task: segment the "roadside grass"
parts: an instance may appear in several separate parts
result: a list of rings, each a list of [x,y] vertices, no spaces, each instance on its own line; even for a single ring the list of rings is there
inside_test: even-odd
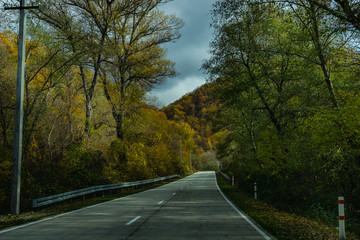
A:
[[[31,222],[40,220],[45,218],[64,213],[69,212],[90,206],[101,203],[109,201],[123,197],[133,194],[148,190],[161,186],[180,179],[182,177],[175,179],[166,181],[142,188],[134,189],[129,189],[125,191],[110,195],[100,196],[90,198],[83,200],[82,199],[74,200],[71,202],[61,202],[55,205],[50,206],[37,209],[33,211],[26,212],[16,215],[8,215],[0,217],[0,230]]]
[[[250,198],[248,196],[229,184],[220,174],[217,174],[217,181],[219,186],[223,192],[230,200],[249,216],[267,231],[280,240],[300,240],[304,239],[309,240],[338,240],[339,238],[338,233],[334,226],[329,226],[318,221],[312,220],[308,218],[276,209],[275,207],[261,201]],[[351,233],[347,233],[347,240],[359,240],[359,237]]]

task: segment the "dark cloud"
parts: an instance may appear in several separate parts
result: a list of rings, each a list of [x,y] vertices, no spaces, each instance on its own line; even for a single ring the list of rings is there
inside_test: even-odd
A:
[[[185,21],[185,26],[181,29],[182,37],[174,43],[165,44],[164,47],[168,49],[167,53],[167,57],[176,63],[176,71],[180,74],[172,79],[168,79],[165,84],[152,91],[152,94],[158,97],[161,102],[166,105],[176,100],[183,95],[193,90],[205,82],[205,78],[200,70],[202,62],[204,59],[208,58],[208,47],[212,32],[209,26],[211,17],[210,13],[212,5],[216,0],[175,0],[165,5],[161,8],[168,14],[174,14]]]

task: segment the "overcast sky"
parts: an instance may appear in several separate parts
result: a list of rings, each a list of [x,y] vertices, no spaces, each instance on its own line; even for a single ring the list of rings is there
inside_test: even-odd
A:
[[[168,79],[163,85],[158,87],[150,93],[159,99],[160,104],[165,106],[177,100],[187,93],[192,91],[206,82],[205,77],[200,69],[203,61],[209,57],[209,42],[212,36],[212,29],[209,27],[211,19],[210,12],[212,8],[212,4],[217,0],[175,0],[164,5],[163,10],[169,14],[174,14],[185,21],[185,25],[181,30],[182,37],[174,43],[163,45],[168,49],[167,56],[169,59],[176,63],[176,70],[179,74],[176,77]]]

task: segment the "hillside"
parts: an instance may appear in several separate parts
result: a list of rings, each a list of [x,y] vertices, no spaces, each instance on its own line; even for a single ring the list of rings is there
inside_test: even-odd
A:
[[[219,106],[218,102],[213,98],[214,90],[214,83],[206,83],[195,90],[185,95],[181,98],[173,103],[161,109],[166,115],[168,119],[177,122],[184,122],[189,124],[196,132],[195,139],[197,147],[198,145],[204,151],[213,151],[215,147],[213,137],[214,133],[213,128],[217,114]]]

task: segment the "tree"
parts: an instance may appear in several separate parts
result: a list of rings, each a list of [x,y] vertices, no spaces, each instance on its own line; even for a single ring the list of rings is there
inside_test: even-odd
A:
[[[273,5],[251,4],[247,6],[239,7],[237,15],[230,14],[240,1],[228,1],[227,9],[220,3],[213,13],[216,17],[213,25],[218,36],[212,43],[212,58],[204,63],[203,67],[213,81],[218,81],[222,91],[220,91],[224,101],[228,106],[246,106],[250,100],[253,110],[265,115],[279,134],[283,134],[293,111],[290,107],[290,100],[299,92],[299,88],[303,83],[298,75],[303,66],[298,58],[288,52],[297,40],[292,35],[294,29],[293,16],[277,8]]]
[[[350,208],[357,209],[360,205],[354,201],[359,193],[356,161],[358,161],[358,139],[355,109],[358,104],[358,70],[357,63],[359,55],[352,35],[348,33],[349,28],[332,16],[327,15],[314,1],[287,1],[283,2],[263,1],[225,0],[217,2],[214,6],[212,25],[216,36],[211,44],[211,58],[204,63],[203,68],[215,85],[215,93],[222,106],[219,137],[217,147],[217,155],[224,164],[224,169],[237,176],[244,182],[240,186],[246,190],[255,181],[260,182],[265,187],[261,197],[270,201],[281,196],[283,203],[290,206],[296,204],[309,207],[314,203],[319,203],[322,207],[330,209],[327,199],[343,194],[347,196]],[[356,216],[356,211],[350,210],[352,215]]]
[[[164,57],[166,52],[160,44],[178,39],[183,22],[174,16],[166,15],[157,8],[169,0],[137,0],[133,1],[117,0],[102,1],[74,0],[66,1],[52,0],[43,1],[40,12],[34,11],[28,22],[29,31],[27,36],[24,134],[23,175],[22,195],[28,204],[30,199],[72,190],[84,187],[147,177],[153,177],[174,174],[178,166],[178,140],[171,137],[176,134],[173,122],[167,120],[166,116],[144,100],[146,92],[175,74],[174,63]],[[0,189],[0,205],[7,206],[11,168],[11,149],[14,106],[16,55],[16,34],[9,31],[0,33],[0,127],[0,175],[4,177]],[[6,213],[7,207],[1,207],[1,214]]]
[[[319,7],[315,5],[313,1],[298,1],[288,1],[287,4],[293,11],[295,16],[303,27],[305,37],[307,35],[313,46],[313,51],[316,55],[317,61],[310,55],[302,55],[307,59],[320,66],[329,94],[331,103],[333,107],[338,108],[339,106],[337,100],[332,78],[331,76],[330,63],[332,60],[331,56],[336,48],[349,40],[343,40],[339,45],[339,36],[344,30],[341,25],[333,24],[335,18],[329,18]]]
[[[160,46],[160,44],[176,40],[180,37],[179,30],[184,23],[173,15],[167,16],[156,8],[165,1],[153,1],[143,0],[136,3],[138,3],[126,17],[116,20],[113,24],[111,35],[109,35],[109,41],[114,51],[112,56],[108,61],[103,73],[103,83],[105,96],[112,107],[112,113],[116,123],[117,138],[124,139],[124,133],[123,125],[127,106],[126,105],[127,98],[134,97],[134,92],[138,99],[145,91],[149,91],[155,86],[160,84],[168,77],[175,76],[174,63],[164,58],[165,52]]]
[[[10,100],[15,99],[15,81],[17,48],[16,45],[16,35],[7,31],[0,34],[0,58],[1,56],[0,65],[0,77],[1,75],[0,88],[1,93],[0,96],[0,118],[1,140],[2,145],[6,148],[10,147],[10,143],[12,138],[10,140],[9,131],[12,129],[13,117],[14,102]]]
[[[348,23],[349,24],[358,31],[360,30],[360,22],[359,5],[357,1],[334,0],[309,0],[309,3],[315,5],[344,22]]]
[[[127,1],[106,1],[98,0],[94,1],[82,0],[72,0],[70,1],[57,0],[47,1],[37,16],[46,22],[56,30],[58,35],[68,44],[69,48],[74,54],[78,54],[82,56],[81,61],[77,62],[81,78],[85,97],[86,114],[85,127],[85,133],[89,136],[91,128],[91,121],[93,110],[93,101],[95,90],[98,80],[102,64],[108,55],[108,53],[112,51],[107,43],[108,36],[111,24],[118,19],[126,16],[132,9],[135,2]],[[87,74],[86,69],[90,69],[92,74]]]
[[[90,132],[94,93],[102,68],[109,68],[109,63],[117,71],[108,71],[110,78],[122,78],[129,73],[137,68],[138,75],[124,78],[132,79],[142,84],[141,88],[151,89],[152,85],[157,84],[166,77],[175,74],[166,70],[166,66],[171,66],[171,62],[159,61],[164,53],[157,47],[159,44],[172,41],[180,37],[178,29],[183,25],[182,21],[173,16],[167,16],[155,9],[169,0],[140,0],[136,1],[112,0],[102,1],[77,0],[65,1],[53,0],[47,2],[38,17],[44,20],[57,30],[58,34],[67,42],[72,51],[83,55],[82,59],[78,64],[86,101],[86,112],[85,131],[89,136]],[[151,76],[152,65],[157,60],[158,76]],[[129,83],[127,79],[123,79],[119,91],[123,91]],[[114,117],[119,124],[122,120],[122,114],[117,113]],[[85,68],[91,69],[92,74],[86,74]],[[146,69],[138,68],[139,65],[148,65]],[[132,70],[127,69],[136,63]],[[141,78],[146,79],[142,82]]]

